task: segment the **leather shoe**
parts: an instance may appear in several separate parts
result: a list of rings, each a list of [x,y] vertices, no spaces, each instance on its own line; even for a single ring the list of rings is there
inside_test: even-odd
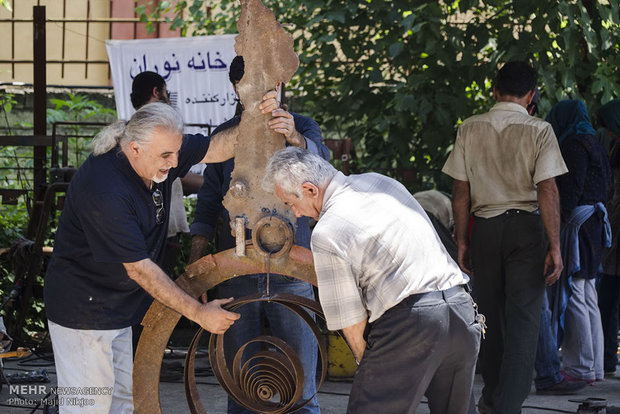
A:
[[[568,381],[567,379],[563,378],[561,382],[555,384],[549,387],[535,390],[537,394],[546,395],[571,395],[576,393],[585,387],[587,383],[584,381]]]

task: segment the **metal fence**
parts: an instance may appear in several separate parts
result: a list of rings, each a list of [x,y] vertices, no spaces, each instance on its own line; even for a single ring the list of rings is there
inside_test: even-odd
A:
[[[16,204],[19,196],[24,195],[32,191],[34,186],[34,160],[33,145],[43,145],[47,146],[44,169],[49,172],[48,182],[53,183],[70,178],[70,171],[83,163],[90,153],[90,142],[95,134],[107,124],[96,122],[54,122],[52,126],[51,143],[48,137],[31,135],[11,136],[0,136],[0,195],[2,204]]]

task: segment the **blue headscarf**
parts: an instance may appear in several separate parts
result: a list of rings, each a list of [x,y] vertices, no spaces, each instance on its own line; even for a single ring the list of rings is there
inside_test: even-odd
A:
[[[595,131],[590,122],[586,107],[583,101],[575,100],[563,100],[552,107],[552,108],[546,119],[552,126],[560,145],[565,139],[579,135],[595,135]]]

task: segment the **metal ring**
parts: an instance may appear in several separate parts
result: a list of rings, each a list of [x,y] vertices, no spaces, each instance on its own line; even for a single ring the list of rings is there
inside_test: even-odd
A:
[[[252,232],[252,242],[258,252],[264,256],[269,256],[274,259],[287,255],[293,245],[294,239],[294,235],[292,227],[285,219],[275,215],[270,215],[262,218],[257,222]],[[264,233],[272,237],[271,243],[277,243],[281,246],[266,246],[265,241],[261,239]],[[267,233],[271,227],[277,227],[275,231],[281,233],[274,236],[274,231]]]

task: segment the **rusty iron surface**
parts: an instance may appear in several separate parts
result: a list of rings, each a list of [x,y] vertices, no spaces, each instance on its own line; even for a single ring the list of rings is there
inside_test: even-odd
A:
[[[292,413],[302,408],[313,399],[314,395],[305,400],[301,400],[304,383],[304,373],[303,366],[298,356],[288,344],[277,337],[269,336],[261,336],[253,339],[242,345],[236,352],[232,369],[227,364],[224,349],[224,335],[211,335],[209,342],[209,358],[213,372],[222,386],[237,403],[254,412],[274,414]],[[317,386],[318,391],[326,377],[328,361],[327,349],[323,341],[320,341],[321,332],[309,312],[322,319],[323,314],[319,304],[313,300],[289,294],[277,294],[269,296],[260,293],[237,299],[225,307],[233,312],[246,304],[256,302],[274,302],[286,307],[301,317],[313,332],[318,346],[321,365],[321,377]],[[203,331],[199,330],[192,341],[186,356],[185,371],[185,392],[191,414],[207,414],[201,402],[196,385],[194,371],[196,350]],[[245,362],[242,358],[245,348],[252,343],[262,343],[276,349],[259,352],[249,357]]]
[[[266,257],[269,256],[272,260],[278,258],[282,257],[288,254],[294,242],[294,234],[292,226],[285,220],[277,216],[270,215],[262,218],[257,222],[255,228],[252,233],[252,242],[259,253]]]
[[[133,381],[134,385],[134,404],[136,413],[154,414],[161,413],[161,406],[159,398],[159,380],[162,361],[166,346],[171,335],[181,316],[179,313],[155,301],[149,309],[142,322],[144,328],[140,337],[134,361]],[[223,281],[240,276],[267,272],[267,265],[265,257],[258,253],[250,244],[246,249],[246,256],[241,257],[235,256],[233,248],[213,255],[206,256],[186,267],[186,272],[177,278],[176,282],[182,289],[195,298]],[[309,250],[299,246],[293,246],[287,256],[271,260],[270,267],[271,273],[293,277],[310,283],[316,286],[316,275],[313,267],[312,254]]]
[[[271,130],[268,124],[272,114],[262,114],[259,106],[265,93],[276,88],[277,82],[288,82],[298,68],[299,60],[293,49],[293,37],[281,27],[270,10],[259,0],[242,0],[241,15],[237,23],[239,34],[236,38],[235,49],[238,55],[243,56],[245,65],[244,76],[237,85],[237,91],[244,107],[239,126],[235,154],[235,166],[231,180],[230,188],[224,199],[224,205],[228,211],[232,220],[240,216],[246,217],[246,228],[252,229],[263,216],[276,214],[285,218],[291,223],[296,223],[293,214],[275,195],[264,191],[261,186],[264,169],[271,155],[285,146],[284,136]]]

